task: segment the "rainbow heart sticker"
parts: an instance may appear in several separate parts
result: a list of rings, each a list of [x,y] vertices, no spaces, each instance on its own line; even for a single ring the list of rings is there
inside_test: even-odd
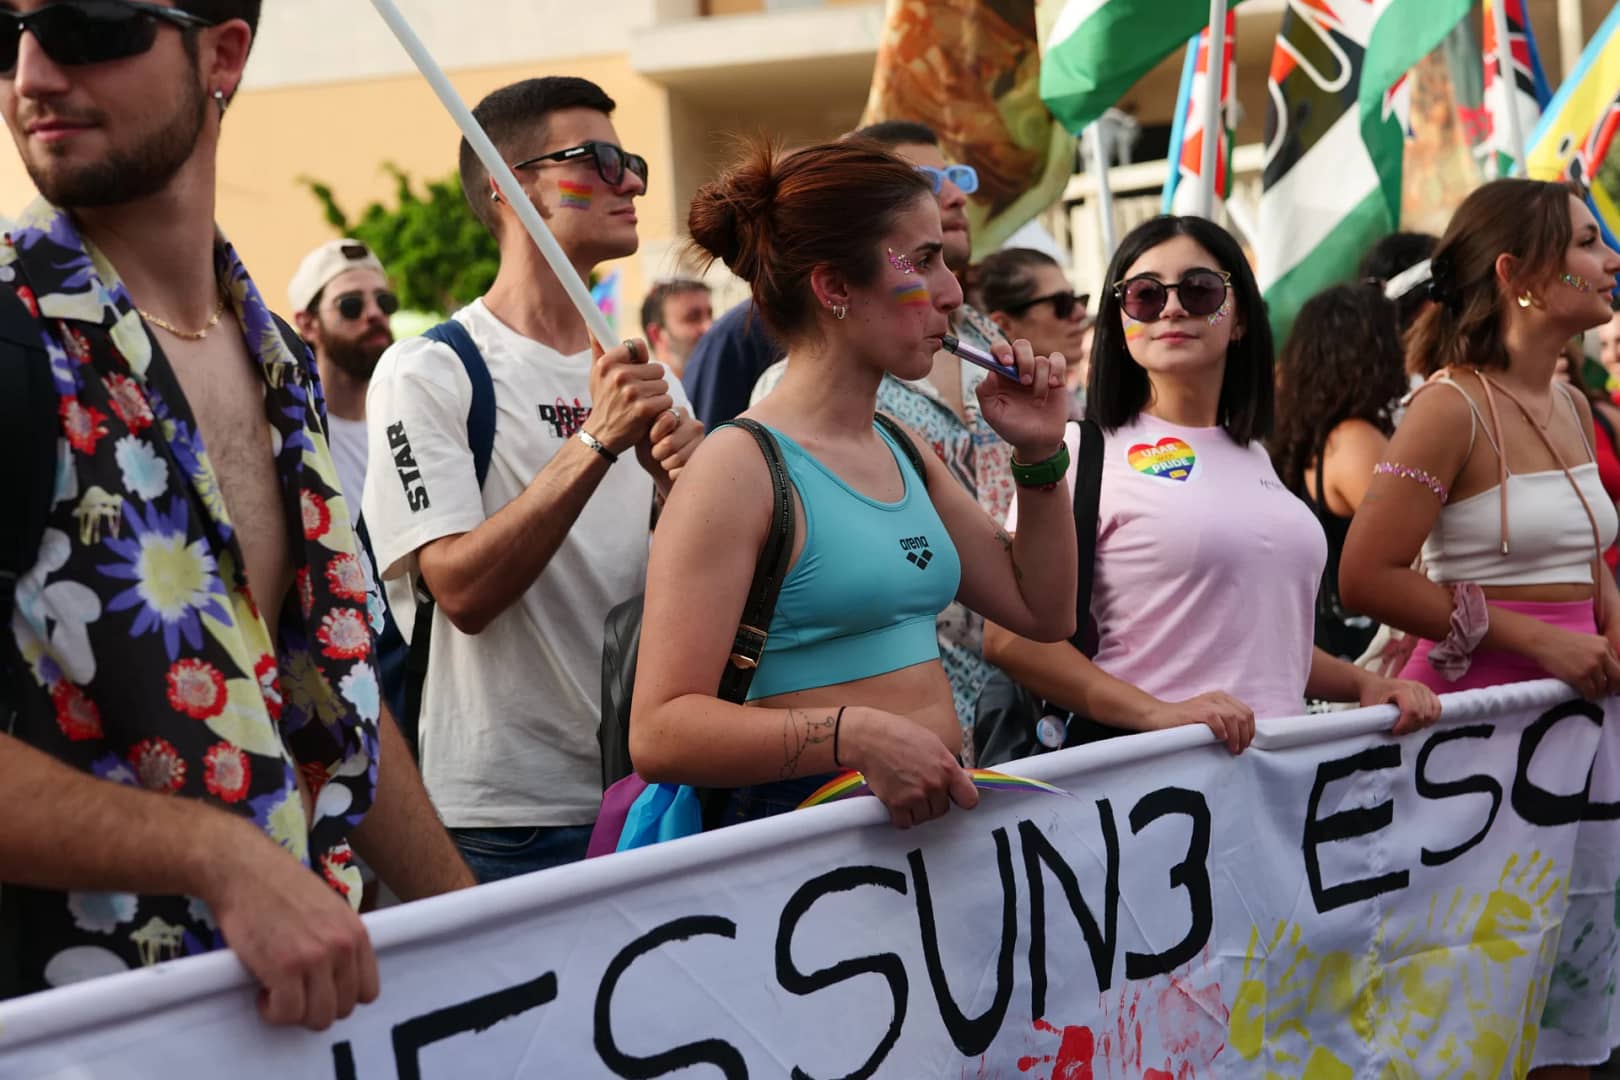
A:
[[[1132,468],[1145,475],[1181,481],[1187,480],[1196,463],[1196,454],[1185,441],[1177,437],[1167,437],[1152,445],[1138,444],[1131,446],[1128,455],[1128,461]]]

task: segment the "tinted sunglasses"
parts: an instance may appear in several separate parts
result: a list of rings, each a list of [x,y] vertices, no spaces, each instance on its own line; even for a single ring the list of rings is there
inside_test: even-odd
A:
[[[941,169],[928,166],[915,166],[916,170],[930,179],[933,192],[936,196],[941,193],[944,181],[948,180],[966,194],[972,194],[978,189],[979,179],[976,169],[970,165],[954,164]]]
[[[611,186],[616,186],[623,182],[626,171],[637,177],[645,188],[648,181],[648,165],[646,159],[639,155],[625,152],[617,145],[593,140],[568,148],[521,161],[512,166],[514,171],[542,162],[554,161],[565,162],[588,155],[592,157],[597,174],[603,182]]]
[[[18,62],[21,37],[24,31],[31,33],[50,60],[62,66],[79,66],[119,60],[142,54],[153,46],[159,26],[164,22],[187,31],[218,25],[214,20],[177,9],[133,0],[60,0],[29,13],[0,12],[0,74],[11,76]]]
[[[1176,291],[1182,307],[1190,316],[1208,316],[1217,312],[1225,301],[1230,282],[1230,275],[1223,271],[1196,269],[1184,275],[1180,282],[1167,283],[1149,276],[1138,276],[1116,283],[1113,289],[1127,315],[1137,322],[1152,322],[1159,318],[1167,305],[1170,291]]]
[[[1019,313],[1041,303],[1051,303],[1056,317],[1060,320],[1068,320],[1077,307],[1083,312],[1089,301],[1089,294],[1066,292],[1059,292],[1035,298],[1008,306],[1004,309],[1009,313]]]
[[[365,303],[365,294],[357,291],[344,293],[334,298],[334,306],[341,317],[350,321],[358,320],[364,311]],[[373,296],[378,307],[384,316],[392,316],[399,308],[398,298],[393,292],[385,290],[377,290]]]

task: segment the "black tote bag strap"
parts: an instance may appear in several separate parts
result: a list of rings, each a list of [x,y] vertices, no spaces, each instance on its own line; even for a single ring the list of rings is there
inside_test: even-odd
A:
[[[718,696],[727,702],[742,703],[745,699],[764,649],[777,598],[789,565],[794,533],[795,515],[789,478],[778,445],[768,429],[751,419],[740,418],[731,422],[746,431],[756,440],[770,472],[773,486],[773,505],[771,526],[762,547],[728,663],[722,675]]]

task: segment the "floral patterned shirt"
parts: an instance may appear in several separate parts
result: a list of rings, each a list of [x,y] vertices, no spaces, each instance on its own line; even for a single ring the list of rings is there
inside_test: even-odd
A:
[[[111,264],[81,236],[69,215],[40,200],[23,213],[0,245],[0,287],[14,290],[38,321],[59,401],[60,432],[53,503],[35,566],[19,581],[9,640],[34,678],[25,678],[14,736],[77,769],[111,782],[197,799],[249,819],[358,906],[361,885],[345,836],[370,807],[376,776],[379,688],[372,664],[368,588],[322,426],[322,401],[313,360],[290,352],[266,306],[228,242],[216,240],[215,272],[260,373],[297,589],[277,627],[267,627],[248,589],[241,551],[207,451],[174,371],[157,348]],[[22,991],[219,948],[224,942],[205,905],[188,897],[39,890],[0,885],[15,946]],[[297,782],[300,773],[315,801],[308,818]]]
[[[1012,449],[983,419],[975,392],[988,373],[976,366],[961,361],[962,394],[966,421],[957,415],[927,378],[908,382],[886,374],[878,389],[877,406],[927,441],[963,486],[975,495],[983,509],[998,523],[1005,521],[1015,491],[1010,468]],[[972,765],[972,731],[981,690],[995,668],[983,658],[983,618],[955,601],[939,615],[937,626],[942,662],[953,692],[954,703],[963,731],[963,756]],[[1003,337],[994,323],[966,304],[953,313],[953,326],[960,339],[986,348]]]

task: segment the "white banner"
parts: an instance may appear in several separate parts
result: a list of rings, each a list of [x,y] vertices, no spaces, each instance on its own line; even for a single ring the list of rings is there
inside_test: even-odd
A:
[[[322,1035],[262,1025],[246,974],[229,954],[181,960],[0,1005],[0,1077],[224,1076],[248,1078],[628,1077],[1156,1078],[1523,1076],[1535,1052],[1595,1062],[1612,1043],[1619,863],[1620,739],[1602,711],[1545,682],[1450,696],[1441,727],[1397,740],[1386,735],[1391,709],[1263,722],[1253,747],[1235,760],[1200,728],[1155,733],[1033,759],[1015,770],[1063,786],[1072,796],[989,790],[978,807],[904,833],[891,828],[876,801],[862,798],[381,912],[367,919],[381,962],[382,998]]]

